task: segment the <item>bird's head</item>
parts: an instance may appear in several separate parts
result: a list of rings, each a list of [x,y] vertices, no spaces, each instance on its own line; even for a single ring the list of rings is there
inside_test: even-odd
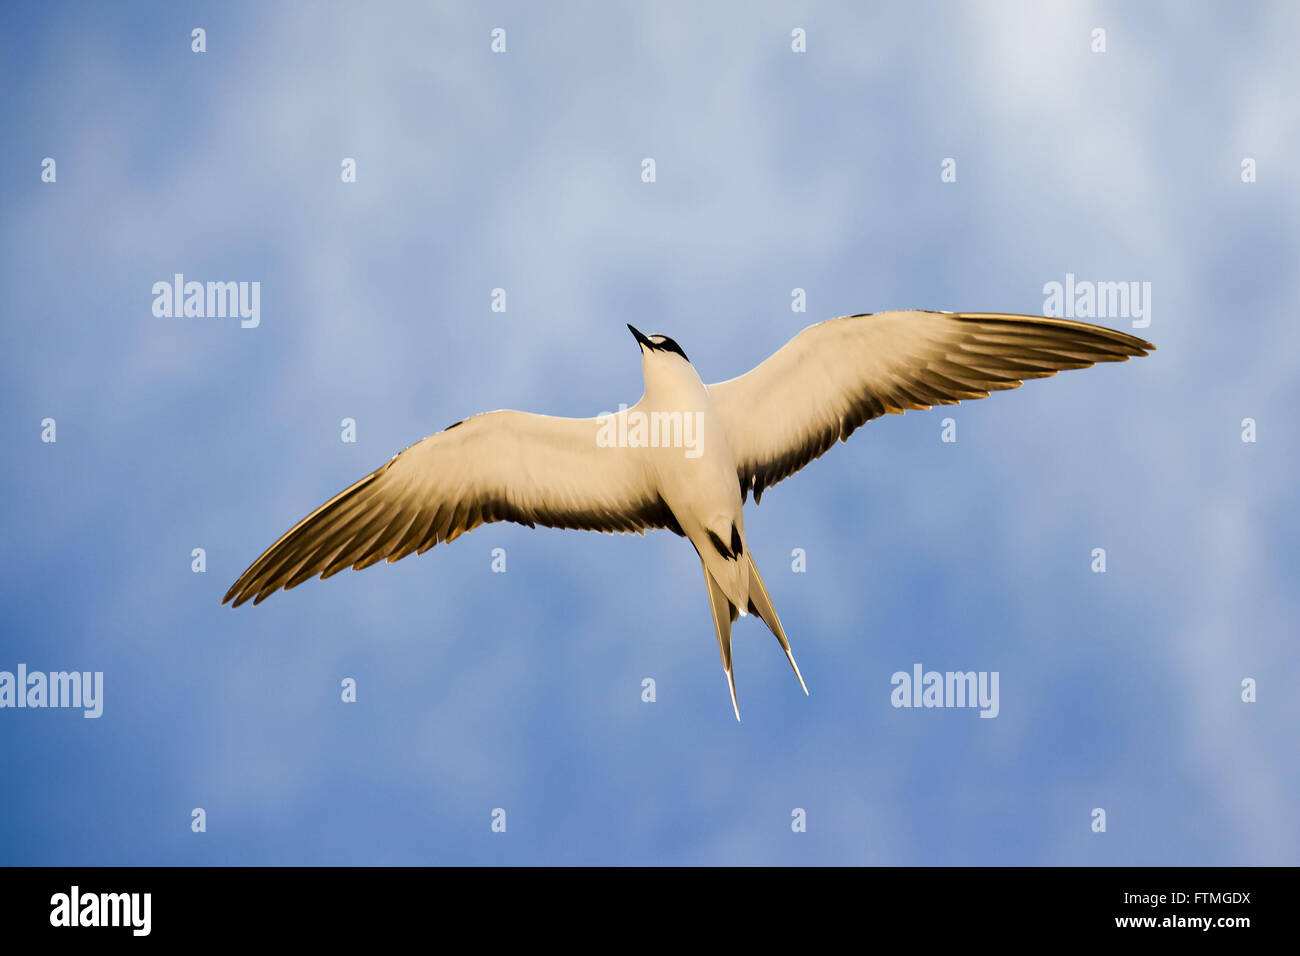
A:
[[[645,335],[628,323],[628,328],[636,339],[642,352],[643,366],[652,361],[658,363],[664,361],[681,361],[689,364],[689,360],[679,345],[672,339],[661,334]]]

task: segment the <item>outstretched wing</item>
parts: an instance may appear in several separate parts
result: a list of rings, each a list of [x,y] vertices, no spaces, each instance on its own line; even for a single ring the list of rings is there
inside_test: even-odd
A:
[[[641,533],[653,527],[680,530],[673,515],[652,487],[636,449],[615,447],[602,439],[602,419],[568,419],[499,410],[475,416],[416,443],[312,512],[285,534],[242,574],[222,600],[237,606],[251,599],[255,605],[280,588],[288,589],[316,575],[326,578],[348,567],[359,570],[385,559],[391,562],[455,538],[481,524],[505,520],[533,526]]]
[[[1114,330],[1070,320],[1001,314],[899,311],[836,318],[808,327],[756,368],[738,378],[707,386],[736,462],[743,496],[752,490],[757,503],[763,490],[799,470],[869,420],[886,414],[985,397],[992,391],[1019,387],[1024,380],[1054,375],[1058,371],[1145,355],[1155,347],[1142,339]]]

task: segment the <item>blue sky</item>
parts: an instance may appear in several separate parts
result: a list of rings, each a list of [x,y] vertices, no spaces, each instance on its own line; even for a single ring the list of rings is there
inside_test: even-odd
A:
[[[1288,5],[1023,3],[510,5],[135,4],[129,12],[55,3],[3,11],[3,369],[5,530],[0,669],[103,671],[105,714],[0,709],[2,864],[824,864],[1297,864],[1297,852],[1296,433],[1279,411],[1297,401],[1295,294],[1300,235],[1295,7]],[[976,403],[878,420],[747,510],[746,531],[812,693],[802,696],[775,641],[755,620],[737,623],[735,656],[743,724],[732,718],[696,554],[674,535],[610,536],[491,525],[417,558],[331,578],[232,612],[218,603],[235,576],[300,516],[413,441],[477,411],[503,407],[586,417],[640,396],[639,357],[624,323],[676,337],[707,381],[743,373],[808,323],[840,314],[903,308],[1040,313],[1045,282],[1150,281],[1152,358],[1067,374]],[[890,676],[920,661],[928,669],[998,671],[1001,713],[892,708]],[[261,324],[153,316],[151,286],[179,272],[193,279],[261,282]],[[958,442],[940,442],[942,417],[956,419]],[[343,157],[357,160],[357,183],[339,181]],[[507,53],[489,51],[492,28],[506,29]],[[357,703],[339,701],[343,678],[357,680]],[[508,572],[491,573],[492,549],[506,549]],[[192,28],[206,29],[206,53],[190,52]],[[807,313],[790,311],[794,287],[807,290]],[[190,832],[194,807],[207,811],[207,833]],[[793,28],[807,30],[807,53],[791,52]],[[357,443],[339,441],[346,417],[357,420]],[[42,419],[57,421],[57,442],[41,442]],[[656,159],[656,182],[641,182],[642,158]]]

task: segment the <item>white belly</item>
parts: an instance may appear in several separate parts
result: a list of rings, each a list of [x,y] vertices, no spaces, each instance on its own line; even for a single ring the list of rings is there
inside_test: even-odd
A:
[[[666,390],[635,406],[647,414],[647,428],[653,421],[659,424],[658,440],[645,448],[655,472],[660,493],[729,600],[745,614],[748,606],[748,564],[743,558],[744,533],[742,503],[736,467],[721,423],[702,384],[692,389],[689,382],[682,387]]]

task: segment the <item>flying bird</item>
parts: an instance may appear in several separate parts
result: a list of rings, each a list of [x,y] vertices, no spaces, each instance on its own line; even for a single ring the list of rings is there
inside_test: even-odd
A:
[[[1154,345],[1119,331],[1071,320],[1003,314],[896,311],[834,318],[808,327],[749,373],[706,386],[678,343],[663,334],[645,335],[629,325],[641,352],[644,392],[636,406],[593,418],[573,419],[502,410],[475,415],[417,442],[307,515],[258,558],[229,589],[222,602],[257,604],[281,588],[425,551],[486,523],[500,521],[614,533],[666,529],[691,541],[700,559],[733,708],[738,721],[730,629],[738,615],[754,612],[775,635],[806,695],[808,691],[746,539],[743,508],[751,492],[756,506],[765,490],[804,467],[867,422],[887,414],[980,398],[1056,372],[1147,355]]]

